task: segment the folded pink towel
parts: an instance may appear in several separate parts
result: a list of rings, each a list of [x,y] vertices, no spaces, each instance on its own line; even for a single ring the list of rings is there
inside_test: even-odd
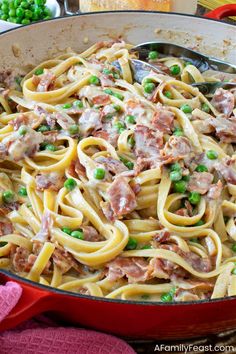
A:
[[[59,327],[52,321],[42,316],[37,319],[28,321],[13,330],[0,333],[0,354],[46,354],[77,354],[135,354],[134,350],[122,340],[113,336],[93,331],[81,329]],[[19,284],[13,282],[9,282],[0,286],[0,322],[7,316],[16,304],[21,296],[22,290]]]

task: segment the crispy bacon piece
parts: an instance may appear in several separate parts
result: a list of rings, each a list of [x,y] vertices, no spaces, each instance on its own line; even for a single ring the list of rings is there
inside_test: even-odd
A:
[[[170,241],[170,232],[164,229],[162,230],[156,234],[153,238],[153,245],[157,248],[160,243],[165,243],[169,241]]]
[[[133,191],[128,182],[127,178],[122,176],[118,176],[114,181],[109,188],[107,193],[111,207],[116,217],[120,217],[127,214],[131,212],[136,208],[137,204],[135,195]]]
[[[160,153],[160,149],[162,148],[163,144],[163,133],[161,132],[156,131],[147,127],[148,126],[141,125],[137,125],[135,128],[134,134],[135,144],[135,153],[137,157],[146,158],[155,157],[153,158],[158,157]]]
[[[177,161],[186,157],[188,157],[192,150],[190,141],[185,137],[181,137],[171,136],[167,143],[166,143],[164,148],[161,152],[161,159],[163,164],[168,164]]]
[[[211,186],[211,184],[214,178],[212,174],[208,172],[193,172],[193,173],[190,178],[190,180],[187,187],[188,191],[193,192],[197,192],[203,195],[204,194],[208,192]]]
[[[12,203],[8,203],[5,205],[1,205],[0,208],[0,216],[6,216],[9,212],[14,210],[18,210],[20,205],[18,202],[14,202]]]
[[[100,156],[95,159],[96,163],[97,162],[104,165],[107,170],[114,175],[119,174],[123,172],[128,171],[127,167],[120,161],[111,157],[106,157]]]
[[[111,102],[110,96],[108,95],[102,94],[104,95],[99,95],[92,98],[93,105],[94,104],[104,106],[109,105]]]
[[[11,222],[7,221],[3,222],[0,222],[0,236],[7,235],[13,233],[13,226]]]
[[[218,117],[209,119],[209,124],[213,127],[215,128],[215,133],[216,135],[222,142],[227,143],[236,143],[236,117],[231,117],[227,119],[223,117],[219,116]]]
[[[74,268],[77,272],[82,273],[83,273],[82,267],[74,258],[69,252],[65,251],[62,247],[58,246],[57,246],[54,251],[52,257],[53,261],[57,266],[62,273],[63,274],[67,272],[72,268]]]
[[[5,159],[8,153],[7,148],[4,144],[0,143],[0,159],[3,159],[1,160]]]
[[[79,176],[86,177],[86,171],[85,167],[81,164],[79,159],[77,159],[72,161],[70,167],[69,165],[68,173],[72,176],[76,178],[81,177]]]
[[[102,211],[105,216],[109,221],[114,222],[115,220],[115,216],[113,211],[111,207],[111,204],[108,202],[101,202],[100,206],[101,206]]]
[[[129,99],[125,104],[125,108],[126,112],[128,115],[132,115],[136,117],[136,120],[140,120],[145,117],[146,113],[145,107],[138,101],[134,101],[136,100]]]
[[[81,226],[81,228],[83,232],[84,236],[84,240],[86,241],[95,242],[103,241],[104,239],[97,231],[94,227],[90,226]]]
[[[48,210],[43,214],[41,227],[38,233],[34,236],[33,240],[39,241],[43,243],[50,239],[50,231],[53,225],[53,219],[50,212]]]
[[[234,108],[235,104],[235,99],[233,93],[230,92],[221,88],[217,89],[213,97],[211,102],[214,107],[215,107],[217,111],[224,114],[228,117],[230,116]]]
[[[198,295],[194,293],[194,290],[186,290],[179,288],[178,288],[174,296],[174,300],[177,301],[197,301],[201,299]]]
[[[232,160],[224,159],[220,162],[217,162],[214,166],[217,172],[221,174],[226,181],[227,182],[236,185],[236,170],[232,167],[230,166],[232,162],[230,161]]]
[[[86,137],[91,134],[95,131],[102,129],[102,124],[100,114],[99,112],[93,109],[86,109],[81,116],[79,120],[80,131],[82,135]]]
[[[56,172],[52,172],[48,174],[40,174],[36,175],[36,186],[37,190],[42,191],[46,190],[47,189],[54,191],[59,191],[62,187],[65,180],[65,178],[64,176],[59,174]]]
[[[55,81],[56,81],[56,77],[52,72],[48,71],[40,77],[38,76],[36,80],[35,76],[34,74],[33,81],[34,79],[33,83],[37,86],[37,92],[46,92],[54,89]],[[38,80],[38,85],[37,83]]]
[[[220,180],[215,184],[211,185],[211,186],[208,192],[207,197],[211,199],[216,200],[220,198],[223,187],[223,185],[221,181]]]
[[[17,272],[30,272],[31,269],[35,262],[37,258],[37,256],[33,254],[29,254],[31,253],[26,249],[22,247],[17,247],[12,259],[14,270]],[[49,260],[44,270],[43,271],[44,274],[48,274],[51,263]]]
[[[159,131],[167,134],[171,133],[173,127],[174,117],[175,117],[173,113],[167,109],[161,108],[155,112],[151,122],[154,127]]]
[[[108,274],[107,278],[111,281],[115,281],[126,276],[128,279],[128,283],[142,282],[146,281],[149,277],[148,270],[148,262],[142,258],[138,258],[134,257],[130,258],[126,258],[118,257],[112,261],[107,264],[108,270]]]

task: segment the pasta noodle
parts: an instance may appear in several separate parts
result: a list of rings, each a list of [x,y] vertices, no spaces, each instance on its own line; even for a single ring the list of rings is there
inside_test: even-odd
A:
[[[235,220],[236,176],[235,161],[236,125],[235,90],[218,89],[213,96],[204,96],[192,83],[205,81],[204,74],[190,63],[178,58],[160,56],[154,51],[149,53],[148,60],[164,72],[159,74],[151,70],[141,83],[134,82],[130,62],[136,55],[129,52],[131,46],[122,41],[97,43],[82,53],[67,53],[40,64],[23,78],[20,85],[3,86],[0,92],[0,267],[28,279],[44,285],[82,294],[115,299],[151,301],[192,301],[236,295],[236,231]],[[220,80],[211,76],[210,81]]]

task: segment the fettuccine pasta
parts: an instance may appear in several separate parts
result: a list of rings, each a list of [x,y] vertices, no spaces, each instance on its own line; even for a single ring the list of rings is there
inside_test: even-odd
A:
[[[130,61],[136,54],[130,54],[130,46],[122,41],[97,43],[81,54],[70,52],[41,63],[24,77],[20,84],[3,87],[0,92],[0,267],[20,276],[47,286],[87,295],[117,299],[151,301],[195,301],[236,295],[236,179],[235,160],[236,124],[235,91],[218,89],[213,96],[204,96],[192,83],[205,81],[204,75],[193,65],[179,58],[162,57],[155,51],[150,52],[147,59],[162,72],[150,71],[139,83],[134,81]]]

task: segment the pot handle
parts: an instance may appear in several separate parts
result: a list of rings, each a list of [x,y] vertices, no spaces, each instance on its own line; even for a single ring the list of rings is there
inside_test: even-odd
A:
[[[53,294],[49,291],[35,287],[25,282],[18,282],[22,288],[22,294],[20,299],[16,305],[9,314],[9,315],[0,322],[0,331],[9,329],[13,328],[22,322],[33,317],[34,316],[43,312],[51,310],[53,305]],[[4,274],[0,274],[0,278],[1,282],[5,283],[7,281],[16,281],[16,279],[12,279]]]
[[[236,16],[236,4],[228,4],[221,6],[203,16],[208,18],[220,20],[226,17],[232,16]]]

